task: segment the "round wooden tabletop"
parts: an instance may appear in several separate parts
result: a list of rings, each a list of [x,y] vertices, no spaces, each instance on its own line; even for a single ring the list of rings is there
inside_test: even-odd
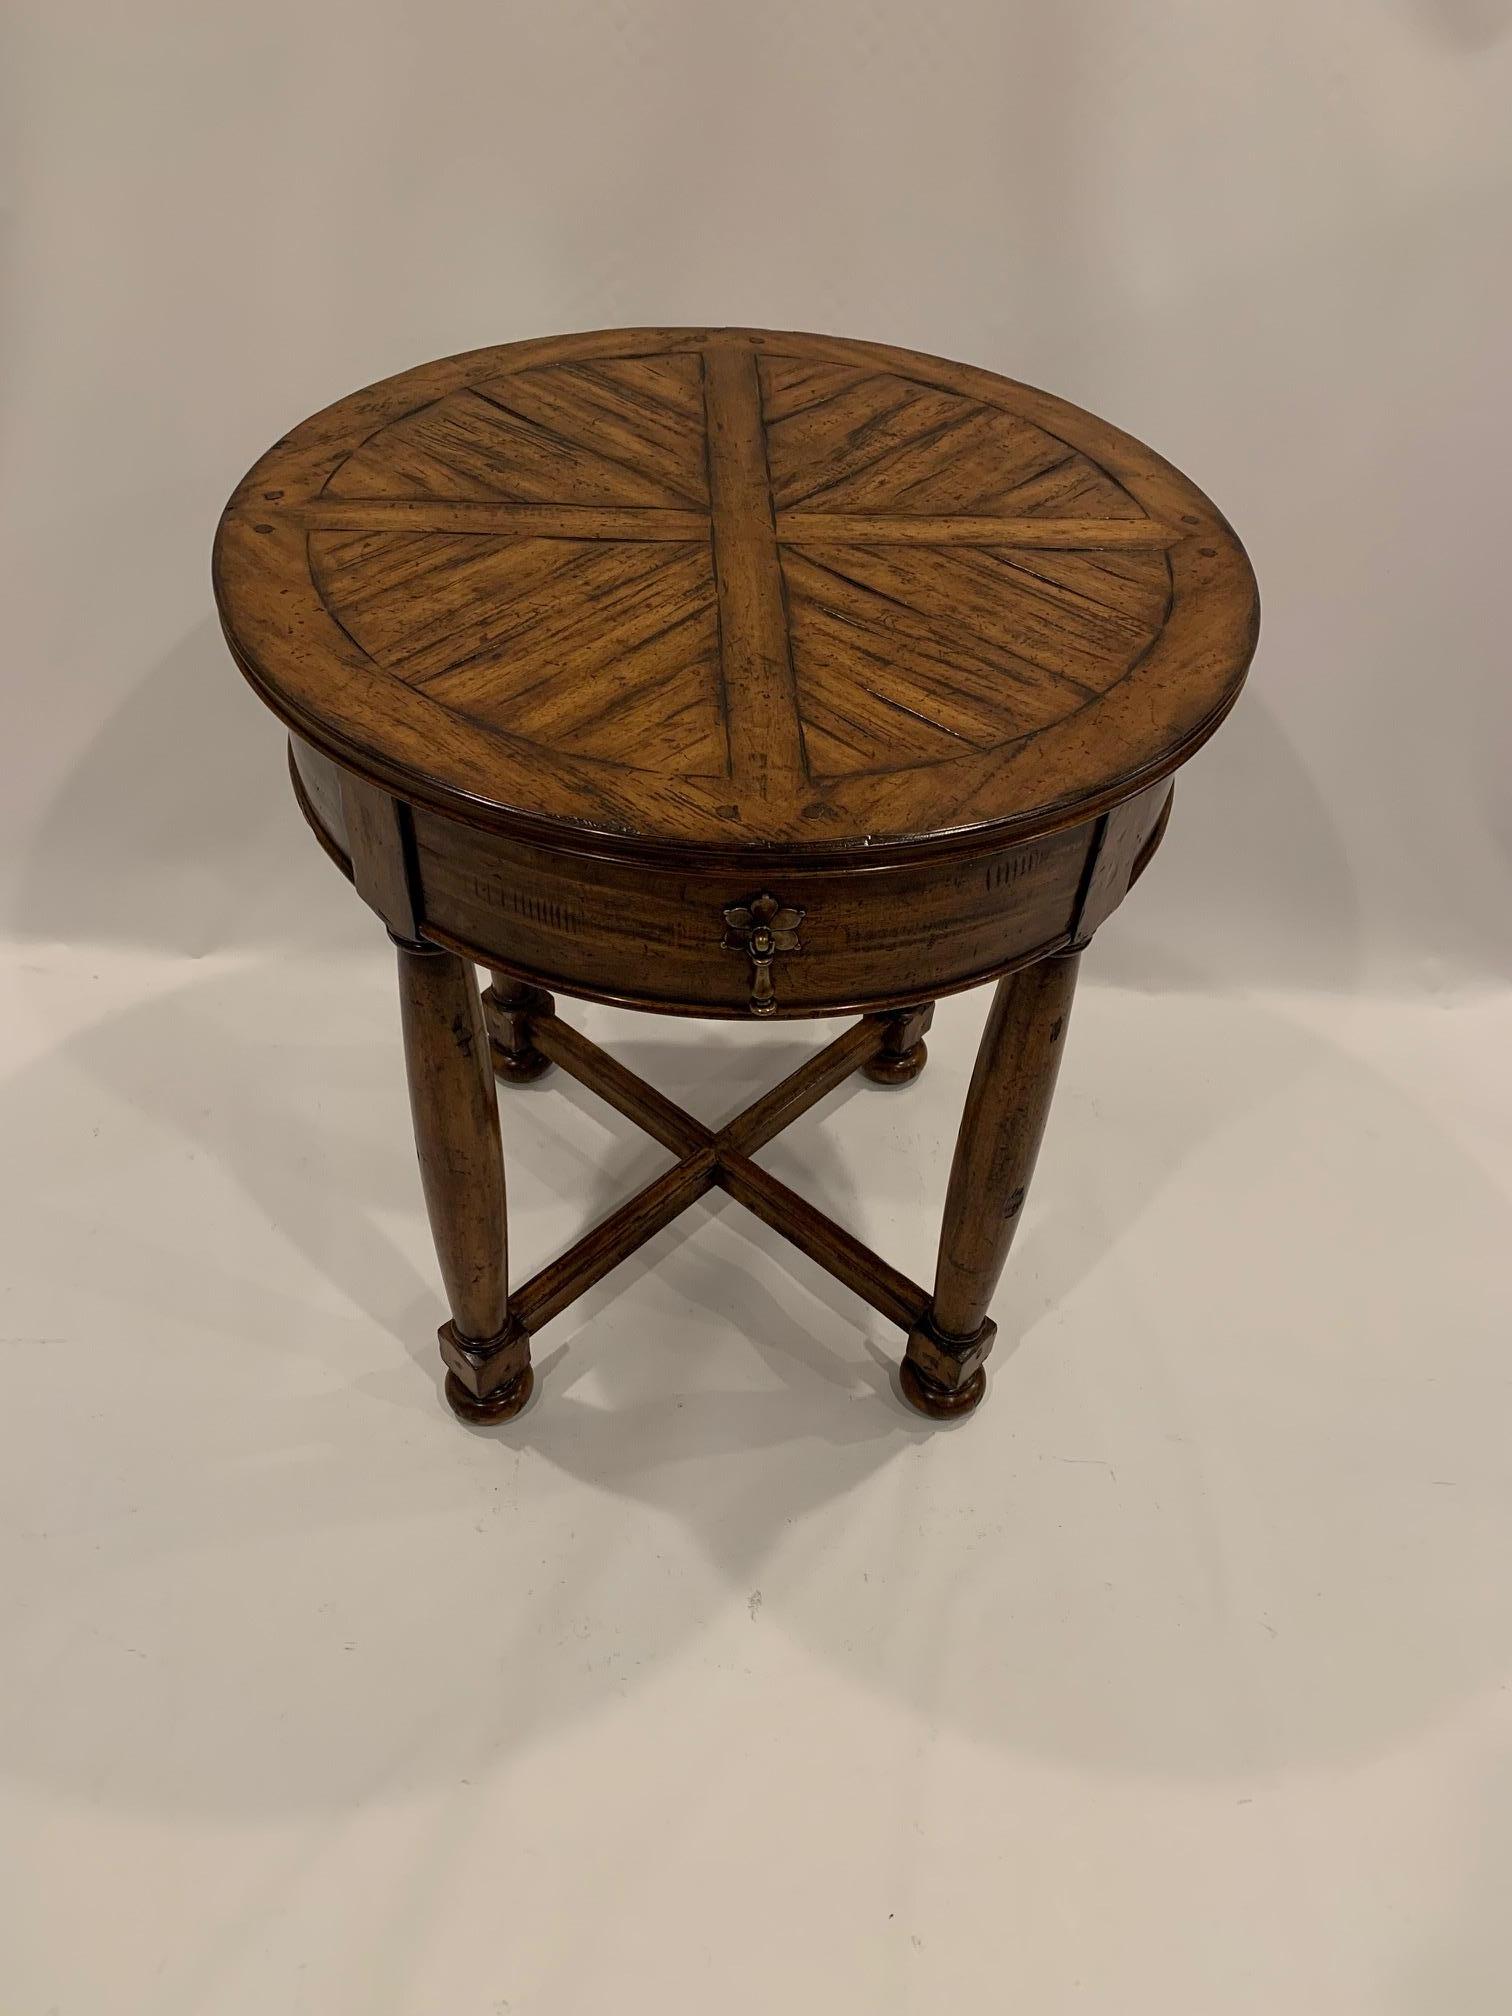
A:
[[[1208,498],[1147,447],[1068,403],[983,370],[867,343],[766,331],[655,329],[585,334],[485,349],[417,368],[346,398],[298,427],[257,463],[229,502],[216,538],[214,586],[232,653],[267,702],[307,742],[402,797],[495,830],[624,852],[912,848],[978,831],[1028,838],[1088,819],[1174,769],[1211,733],[1235,698],[1255,646],[1259,604],[1244,549]]]

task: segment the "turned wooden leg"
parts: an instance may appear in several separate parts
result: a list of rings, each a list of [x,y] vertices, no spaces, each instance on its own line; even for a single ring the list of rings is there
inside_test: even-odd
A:
[[[862,1067],[862,1075],[876,1085],[899,1086],[912,1083],[922,1071],[928,1055],[923,1035],[932,1022],[934,1011],[932,1003],[896,1015],[867,1018],[883,1022],[886,1029],[886,1038],[882,1047],[871,1060]]]
[[[495,1075],[508,1083],[536,1082],[554,1068],[551,1060],[533,1047],[530,1036],[531,1016],[554,1013],[554,1000],[550,993],[515,980],[500,971],[491,971],[491,985],[483,994],[483,1010]]]
[[[918,1410],[940,1418],[969,1411],[979,1403],[986,1388],[984,1365],[996,1333],[986,1313],[1014,1236],[1041,1141],[1057,1075],[1079,964],[1079,950],[1049,958],[1000,980],[981,1041],[961,1123],[947,1193],[932,1304],[922,1323],[910,1333],[900,1378],[905,1396]]]
[[[479,995],[471,963],[437,947],[396,939],[402,1024],[415,1138],[427,1209],[451,1316],[438,1335],[447,1372],[446,1398],[459,1417],[478,1422],[502,1421],[522,1409],[533,1387],[528,1334],[510,1315],[508,1302],[505,1188],[497,1106]]]

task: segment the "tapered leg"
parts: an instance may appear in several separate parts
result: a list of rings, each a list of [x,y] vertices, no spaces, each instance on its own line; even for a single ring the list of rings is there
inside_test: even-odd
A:
[[[924,1034],[931,1024],[934,1012],[933,1003],[895,1015],[876,1017],[886,1025],[886,1039],[881,1049],[862,1069],[862,1075],[875,1084],[886,1086],[899,1086],[912,1083],[923,1069],[927,1056]]]
[[[971,1411],[985,1393],[984,1363],[996,1333],[986,1312],[1012,1243],[1040,1145],[1055,1084],[1079,965],[1079,951],[1047,958],[1000,981],[982,1038],[963,1114],[948,1187],[932,1305],[923,1322],[910,1333],[901,1374],[904,1396],[922,1412],[941,1417]]]
[[[426,1203],[451,1318],[439,1333],[449,1403],[459,1416],[472,1421],[501,1421],[523,1408],[532,1388],[528,1334],[509,1313],[504,1175],[495,1091],[479,996],[471,963],[439,948],[397,941],[402,1024],[415,1137]]]
[[[515,980],[500,971],[492,971],[491,984],[482,999],[495,1075],[507,1083],[528,1083],[539,1079],[554,1068],[550,1059],[534,1048],[529,1037],[531,1016],[554,1013],[554,1000],[550,993]]]

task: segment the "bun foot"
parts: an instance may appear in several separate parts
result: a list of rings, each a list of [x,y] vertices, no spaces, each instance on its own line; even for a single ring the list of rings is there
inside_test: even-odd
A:
[[[513,1052],[505,1050],[498,1042],[491,1039],[489,1045],[492,1067],[496,1078],[507,1084],[524,1084],[536,1082],[549,1073],[554,1067],[552,1060],[537,1050],[529,1047]]]
[[[553,1067],[551,1060],[531,1044],[531,1019],[554,1015],[554,1002],[551,994],[495,971],[482,997],[483,1016],[489,1039],[490,1054],[495,1076],[507,1084],[528,1084],[543,1078]]]
[[[927,1046],[921,1037],[907,1049],[894,1055],[884,1049],[862,1067],[862,1075],[871,1083],[883,1086],[903,1086],[912,1083],[920,1074],[927,1060]]]
[[[510,1419],[521,1411],[531,1397],[534,1383],[534,1369],[528,1366],[516,1378],[481,1398],[470,1393],[453,1373],[448,1373],[445,1382],[445,1397],[455,1416],[469,1423],[491,1425]]]
[[[948,1419],[970,1413],[979,1405],[986,1392],[986,1370],[981,1366],[962,1387],[953,1389],[942,1386],[922,1375],[911,1361],[905,1357],[900,1368],[900,1385],[904,1397],[915,1410],[931,1418]]]
[[[861,1074],[872,1084],[893,1087],[910,1084],[919,1076],[928,1057],[924,1036],[931,1024],[934,1012],[933,1003],[894,1014],[867,1018],[882,1029],[883,1040],[869,1060],[861,1066]]]

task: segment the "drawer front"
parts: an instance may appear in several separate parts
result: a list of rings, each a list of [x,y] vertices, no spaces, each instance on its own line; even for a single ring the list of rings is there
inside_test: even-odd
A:
[[[989,855],[927,864],[807,872],[650,869],[611,859],[586,860],[471,831],[418,810],[414,814],[415,853],[427,927],[518,972],[615,1000],[713,1015],[809,1014],[923,999],[960,987],[1067,937],[1087,862],[1090,827]]]
[[[1093,930],[1116,905],[1158,837],[1171,786],[1161,782],[1098,820],[1032,842],[922,863],[760,870],[662,866],[571,854],[467,827],[418,807],[390,806],[403,857],[356,875],[359,889],[403,936],[414,926],[477,959],[565,991],[665,1011],[739,1018],[755,1012],[799,1016],[902,1005],[968,987]],[[328,851],[352,874],[346,793],[375,793],[295,737],[290,750],[300,806]],[[406,882],[411,923],[389,914],[380,891]]]

